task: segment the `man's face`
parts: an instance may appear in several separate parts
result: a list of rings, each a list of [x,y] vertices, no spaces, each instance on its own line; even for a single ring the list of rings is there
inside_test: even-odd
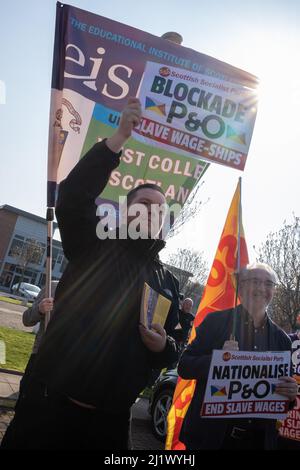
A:
[[[186,313],[191,313],[193,305],[193,302],[191,300],[187,299],[186,301],[185,299],[182,305],[182,310]]]
[[[139,220],[141,227],[141,232],[145,234],[150,238],[154,238],[158,235],[163,224],[166,210],[166,200],[164,195],[155,189],[147,188],[142,188],[135,193],[133,199],[128,207],[128,225],[135,220]]]
[[[249,310],[265,310],[268,305],[272,300],[274,294],[275,284],[274,280],[271,274],[264,270],[260,269],[254,269],[242,274],[239,283],[239,294],[242,304]]]

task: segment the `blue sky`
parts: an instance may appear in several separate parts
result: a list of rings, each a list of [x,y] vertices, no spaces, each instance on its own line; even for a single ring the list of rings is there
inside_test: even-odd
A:
[[[284,219],[291,220],[293,211],[298,216],[300,212],[299,154],[300,64],[299,56],[300,44],[300,2],[290,0],[282,1],[223,1],[201,2],[194,0],[188,2],[152,0],[151,2],[111,0],[107,2],[88,0],[73,0],[73,5],[141,29],[159,36],[166,31],[173,30],[180,32],[184,38],[184,45],[222,60],[257,75],[261,80],[260,104],[249,156],[243,176],[243,212],[244,224],[249,247],[259,245],[269,231],[280,229]],[[0,104],[0,154],[2,170],[0,176],[0,204],[9,204],[43,216],[46,210],[46,180],[48,123],[55,15],[55,0],[16,0],[12,2],[2,2],[0,9],[1,18],[0,43],[0,78],[6,89],[5,103]],[[210,264],[212,260],[240,172],[217,165],[211,165],[204,179],[203,200],[210,199],[193,223],[188,224],[180,236],[170,241],[171,251],[184,244],[204,251]]]

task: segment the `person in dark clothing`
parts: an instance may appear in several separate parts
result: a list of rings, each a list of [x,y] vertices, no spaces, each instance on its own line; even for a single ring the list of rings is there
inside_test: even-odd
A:
[[[52,312],[53,308],[53,301],[58,281],[51,281],[51,297],[47,298],[45,296],[45,288],[42,288],[40,292],[30,308],[26,309],[23,313],[22,319],[24,326],[29,327],[34,326],[38,326],[36,336],[31,355],[22,379],[23,384],[27,380],[33,367],[37,352],[43,336],[45,329],[45,318],[46,314]]]
[[[166,243],[157,237],[149,238],[151,222],[151,208],[165,203],[165,197],[158,185],[145,185],[132,191],[130,198],[130,208],[135,203],[147,208],[149,225],[148,238],[131,239],[118,237],[121,231],[107,231],[107,239],[98,239],[98,233],[95,200],[105,187],[112,171],[119,164],[122,147],[131,134],[133,127],[139,123],[141,112],[139,100],[132,98],[122,113],[119,127],[114,135],[106,140],[94,145],[60,185],[56,211],[64,251],[69,262],[56,290],[54,311],[38,352],[31,378],[32,393],[19,404],[19,408],[14,420],[14,434],[10,441],[4,441],[4,448],[69,449],[112,449],[119,450],[127,448],[130,422],[130,408],[146,385],[149,372],[154,367],[166,367],[179,356],[172,334],[178,322],[179,285],[177,280],[160,262],[158,255]],[[148,328],[139,324],[142,292],[145,282],[171,302],[171,306],[164,325],[154,324]],[[127,226],[136,219],[132,215]]]
[[[45,330],[45,315],[53,310],[53,299],[58,282],[59,281],[51,281],[51,297],[47,298],[45,296],[45,288],[42,289],[34,301],[31,307],[30,307],[23,312],[22,320],[25,327],[38,326],[38,329],[32,351],[20,382],[18,399],[15,404],[14,411],[16,412],[20,404],[27,392],[31,392],[32,388],[27,389],[27,386],[30,381],[31,373],[34,367],[36,357],[39,346]],[[12,433],[14,428],[13,421],[7,429],[4,442],[10,440],[10,433]]]
[[[286,333],[273,323],[266,312],[266,308],[272,299],[277,275],[267,265],[259,264],[254,264],[242,269],[238,275],[239,296],[241,303],[235,311],[231,309],[208,314],[202,323],[196,330],[196,338],[184,351],[178,364],[178,373],[184,379],[196,379],[196,388],[181,430],[180,439],[189,450],[206,449],[276,449],[277,439],[276,420],[258,419],[244,419],[204,418],[200,415],[205,392],[213,349],[256,351],[291,351],[291,342]],[[297,391],[297,382],[291,377],[283,377],[276,388],[276,392],[288,398],[293,407]],[[236,316],[235,340],[229,339],[232,332],[234,312]]]
[[[179,311],[179,325],[177,326],[175,339],[183,346],[185,345],[188,339],[189,334],[193,324],[194,319],[194,315],[192,314],[193,300],[189,298],[185,298],[182,303],[182,305]]]
[[[38,326],[38,329],[32,351],[23,375],[22,379],[20,383],[19,392],[19,399],[26,390],[26,385],[29,380],[30,374],[33,369],[37,352],[43,335],[45,330],[45,315],[53,310],[53,300],[58,281],[51,281],[51,296],[53,297],[47,298],[45,296],[45,288],[42,289],[31,306],[23,312],[22,320],[25,327],[29,327],[34,326]],[[19,401],[18,399],[15,409],[17,406]]]

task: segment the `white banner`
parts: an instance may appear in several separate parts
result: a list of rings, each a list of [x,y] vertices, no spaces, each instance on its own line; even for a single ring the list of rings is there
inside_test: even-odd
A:
[[[215,78],[209,78],[200,74],[153,62],[147,62],[145,70],[138,94],[142,104],[143,114],[139,127],[134,130],[137,139],[147,143],[176,153],[203,159],[242,170],[244,169],[252,135],[257,111],[257,90]]]
[[[280,378],[289,375],[291,355],[290,351],[282,352],[259,352],[214,350],[213,352],[201,415],[207,418],[240,418],[244,417],[276,419],[285,419],[288,411],[288,400],[274,392]]]

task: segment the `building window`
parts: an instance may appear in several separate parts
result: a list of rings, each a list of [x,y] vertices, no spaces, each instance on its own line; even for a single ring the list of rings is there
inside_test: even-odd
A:
[[[0,279],[0,285],[4,287],[9,289],[20,281],[27,282],[31,284],[36,284],[37,277],[39,273],[37,270],[31,269],[25,269],[18,265],[10,263],[5,263]]]
[[[53,247],[52,250],[52,269],[54,269],[55,264],[61,265],[62,262],[64,257],[63,251],[59,248],[57,247]],[[58,270],[58,267],[57,268]]]
[[[46,280],[46,275],[43,273],[40,277],[39,284],[38,282],[39,287],[43,288],[45,286]]]
[[[11,245],[8,255],[12,257],[17,258],[22,252],[24,246],[24,242],[20,240],[15,237],[12,242]]]
[[[26,246],[30,255],[30,263],[37,264],[41,264],[45,252],[46,246],[45,244],[36,240],[31,238],[27,238],[26,241]]]
[[[0,285],[6,288],[10,288],[11,287],[11,283],[13,278],[13,273],[12,273],[8,271],[3,271],[0,278]]]
[[[8,255],[16,259],[19,264],[26,264],[26,265],[30,263],[35,264],[40,264],[43,258],[46,246],[45,244],[37,241],[31,238],[27,238],[25,242],[20,240],[25,238],[18,235],[15,235],[10,248]]]
[[[63,261],[60,268],[60,272],[63,273],[68,263],[67,259],[66,259],[64,256]]]
[[[4,268],[4,270],[8,271],[12,271],[12,273],[15,269],[15,265],[11,263],[5,263]]]
[[[57,264],[61,264],[63,260],[63,255],[60,251],[60,253],[57,258]]]

